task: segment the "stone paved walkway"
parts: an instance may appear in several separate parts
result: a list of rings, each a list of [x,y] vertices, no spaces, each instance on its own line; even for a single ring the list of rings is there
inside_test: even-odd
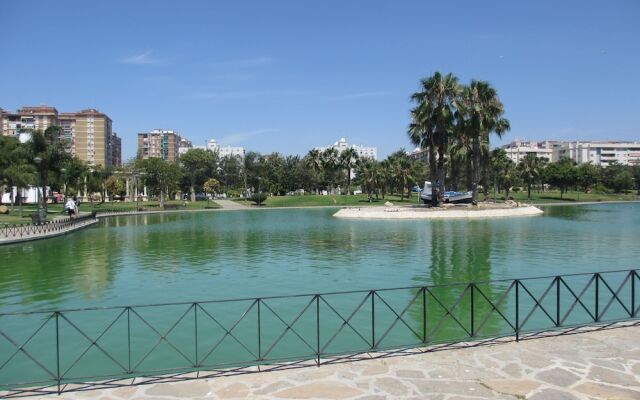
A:
[[[433,352],[403,357],[394,357],[322,366],[181,382],[116,388],[64,394],[56,399],[93,399],[108,400],[131,399],[232,399],[241,398],[264,399],[354,399],[367,400],[396,398],[401,399],[467,400],[478,399],[530,399],[534,400],[595,399],[640,399],[640,325],[591,332],[483,346]]]
[[[230,200],[216,199],[215,202],[222,207],[223,210],[241,210],[252,209],[252,207],[250,207],[240,202],[238,202]]]

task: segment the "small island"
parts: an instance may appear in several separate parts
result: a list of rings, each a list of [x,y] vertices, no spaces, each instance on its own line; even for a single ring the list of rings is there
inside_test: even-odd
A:
[[[526,204],[521,204],[512,201],[504,203],[481,203],[477,206],[467,205],[450,205],[448,204],[443,207],[435,207],[431,208],[421,207],[396,207],[392,204],[388,203],[383,207],[374,207],[344,208],[335,213],[334,217],[342,218],[361,219],[392,219],[396,220],[439,219],[471,219],[505,217],[513,217],[536,216],[544,214],[542,210],[534,206]]]

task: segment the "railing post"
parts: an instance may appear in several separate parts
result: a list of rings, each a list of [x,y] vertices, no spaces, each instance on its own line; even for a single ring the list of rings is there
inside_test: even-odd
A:
[[[636,272],[637,271],[633,270],[630,272],[631,274],[631,318],[635,318],[635,313],[636,309],[635,304],[635,278]]]
[[[59,324],[59,312],[55,312],[56,334],[56,365],[57,387],[57,391],[60,396],[61,393],[61,387],[60,364],[60,345]]]
[[[423,343],[426,344],[427,340],[427,308],[426,291],[426,287],[422,287],[423,308]]]
[[[371,297],[371,315],[372,327],[371,325],[372,331],[372,342],[371,349],[375,348],[375,303],[374,299],[375,291],[372,290],[370,293]]]
[[[195,358],[195,363],[194,367],[199,367],[199,363],[198,344],[198,312],[197,314],[198,303],[193,303],[194,311],[194,336]]]
[[[318,295],[315,296],[316,304],[316,323],[317,331],[316,329],[317,338],[316,349],[317,349],[316,353],[317,359],[317,366],[320,366],[320,312],[320,302],[319,304],[320,296]]]
[[[515,280],[515,331],[516,341],[519,342],[519,333],[520,329],[519,318],[519,290],[520,282],[519,280]]]
[[[261,344],[261,312],[260,307],[261,299],[259,298],[255,301],[257,301],[257,319],[258,317],[257,324],[258,345],[258,361],[262,361]]]
[[[560,327],[560,276],[556,276],[555,281],[556,279],[556,327]]]
[[[476,284],[473,283],[469,284],[468,288],[470,288],[470,300],[471,304],[470,309],[470,327],[471,335],[469,336],[474,337],[475,335],[474,328],[474,289],[475,285]]]
[[[127,331],[128,351],[128,369],[127,373],[130,374],[132,373],[131,366],[131,333],[130,314],[131,308],[127,306]]]
[[[593,322],[598,322],[600,318],[599,313],[599,288],[600,274],[596,272],[595,277],[595,321]]]

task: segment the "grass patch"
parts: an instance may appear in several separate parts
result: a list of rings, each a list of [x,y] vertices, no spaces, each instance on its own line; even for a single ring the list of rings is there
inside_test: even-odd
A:
[[[369,203],[367,195],[308,195],[301,196],[277,196],[267,197],[262,206],[271,207],[304,207],[327,206],[382,206],[385,202],[389,201],[395,204],[405,205],[418,203],[418,198],[416,194],[410,199],[404,198],[402,202],[399,195],[386,195],[384,199],[380,196],[377,201],[374,196],[373,201]],[[241,199],[233,199],[233,200],[249,206],[253,205],[252,201]]]
[[[98,212],[121,211],[123,212],[136,210],[136,202],[113,202],[97,203],[92,204],[87,202],[81,204],[79,208],[80,212],[89,212],[94,211]],[[31,224],[30,214],[36,213],[37,209],[35,205],[30,204],[23,206],[23,216],[20,217],[19,207],[15,206],[13,211],[11,211],[11,205],[6,205],[10,210],[9,214],[0,214],[0,225],[13,224]],[[189,210],[212,209],[222,208],[218,204],[213,201],[198,201],[194,203],[175,200],[165,201],[165,205],[179,206],[176,210]],[[48,204],[48,219],[52,220],[59,217],[65,217],[64,204]],[[158,201],[148,201],[146,202],[139,202],[138,205],[144,211],[157,211],[161,210]]]
[[[516,201],[523,202],[528,202],[537,204],[552,203],[557,203],[557,202],[569,204],[579,202],[623,201],[630,201],[639,199],[635,193],[631,194],[619,194],[597,193],[586,193],[578,191],[569,191],[565,193],[561,199],[560,195],[560,191],[550,191],[540,192],[540,193],[532,191],[531,196],[531,200],[527,200],[527,192],[525,191],[515,192],[510,192],[510,196]],[[498,199],[505,197],[503,192],[501,197],[498,193]]]

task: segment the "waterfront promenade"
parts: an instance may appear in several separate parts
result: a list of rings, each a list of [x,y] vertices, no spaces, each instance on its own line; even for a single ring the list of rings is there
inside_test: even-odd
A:
[[[63,393],[60,397],[49,396],[43,398],[112,400],[119,399],[224,399],[243,398],[266,399],[358,399],[367,400],[396,398],[409,399],[467,400],[478,399],[530,399],[534,400],[577,399],[640,399],[640,343],[636,340],[640,334],[640,325],[627,323],[624,327],[512,342],[444,350],[406,356],[398,356],[320,366],[244,375],[239,375],[174,383],[165,383],[78,392]]]

